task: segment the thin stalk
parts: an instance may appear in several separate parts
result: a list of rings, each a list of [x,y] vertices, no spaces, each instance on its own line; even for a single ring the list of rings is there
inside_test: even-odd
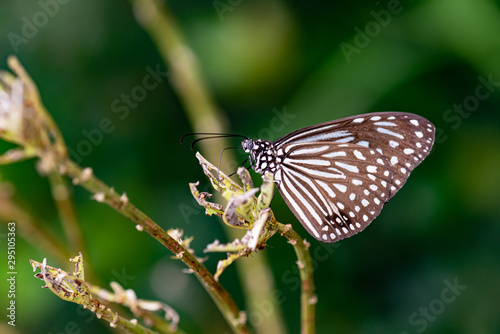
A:
[[[26,209],[19,206],[11,197],[0,190],[0,219],[6,223],[11,222],[16,222],[16,230],[21,236],[42,253],[48,254],[57,262],[61,264],[66,263],[70,255],[69,254],[66,248],[61,242],[42,227],[48,225],[37,221],[36,221],[28,214]]]
[[[221,312],[234,332],[243,334],[249,333],[242,318],[239,310],[231,296],[214,278],[204,265],[199,262],[194,255],[189,252],[179,243],[150,218],[131,203],[95,176],[89,168],[83,169],[71,160],[67,159],[59,162],[59,170],[73,180],[73,183],[78,184],[93,194],[95,199],[100,202],[105,203],[135,223],[138,230],[146,232],[167,248],[191,269],[215,302]]]
[[[301,281],[301,334],[311,334],[315,333],[315,305],[317,301],[317,296],[315,295],[315,291],[313,273],[313,265],[309,250],[309,244],[303,241],[299,234],[288,225],[277,223],[277,230],[286,237],[289,242],[293,246],[298,259],[297,263],[299,269]]]
[[[183,105],[194,132],[228,133],[227,126],[227,119],[217,106],[203,82],[196,57],[185,41],[180,30],[168,9],[163,3],[157,0],[131,0],[137,20],[151,37],[169,67],[170,80]],[[244,262],[237,261],[236,265],[246,297],[248,313],[261,312],[256,306],[266,302],[272,294],[274,289],[274,282],[271,270],[266,258],[262,256],[256,256]],[[264,334],[271,333],[275,334],[286,333],[281,310],[278,305],[273,312],[264,317],[261,324],[255,328],[256,332]],[[223,138],[210,141],[200,142],[201,152],[211,161],[218,161],[220,153],[223,148],[231,146]],[[241,237],[240,233],[231,228],[225,228],[229,238],[233,239]],[[224,156],[227,161],[237,161],[228,154]],[[259,278],[257,285],[255,277]]]
[[[86,255],[83,238],[77,219],[74,206],[71,198],[70,191],[63,177],[55,171],[51,171],[48,176],[51,189],[51,193],[57,208],[62,225],[68,241],[69,251],[70,254],[78,253],[80,251],[85,255]]]

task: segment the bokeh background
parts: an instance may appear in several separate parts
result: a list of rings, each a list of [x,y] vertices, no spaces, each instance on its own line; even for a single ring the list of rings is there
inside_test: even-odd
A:
[[[230,132],[274,140],[300,127],[347,116],[374,111],[406,111],[425,116],[438,127],[435,148],[429,157],[413,172],[406,185],[365,232],[332,245],[321,244],[310,237],[277,195],[272,206],[279,221],[289,223],[312,244],[317,294],[317,333],[500,333],[500,1],[483,0],[359,1],[183,1],[164,1],[197,60],[204,81]],[[126,113],[115,101],[141,84],[149,68],[170,71],[152,39],[135,20],[130,1],[58,1],[58,10],[33,31],[26,27],[50,2],[3,0],[0,5],[0,66],[5,70],[7,55],[16,54],[39,86],[44,103],[61,129],[68,146],[78,153],[80,166],[91,166],[97,176],[121,192],[126,191],[131,201],[166,229],[178,227],[194,238],[192,245],[198,255],[213,239],[228,240],[220,220],[207,216],[194,204],[187,183],[200,180],[202,190],[208,183],[188,145],[179,145],[179,137],[194,130],[169,75]],[[180,327],[188,333],[225,333],[230,329],[203,288],[166,249],[113,210],[90,199],[88,192],[76,187],[73,195],[90,265],[101,287],[115,280],[136,291],[140,298],[165,301],[180,313]],[[44,249],[17,234],[17,327],[6,326],[6,279],[0,279],[3,333],[110,333],[107,323],[41,289],[42,282],[34,278],[27,259],[41,260],[48,256]],[[252,257],[264,257],[271,268],[279,301],[259,306],[263,312],[249,316],[255,325],[272,311],[280,313],[287,333],[299,333],[299,294],[294,250],[278,235]],[[1,181],[10,184],[14,199],[51,235],[68,245],[46,178],[37,173],[34,160],[0,167]],[[236,269],[232,266],[220,279],[243,310],[253,303],[245,298]],[[100,128],[101,120],[110,119],[114,127],[87,150],[82,152],[86,134]],[[6,276],[6,224],[0,225],[1,277]],[[205,265],[213,271],[224,254],[211,254]],[[47,258],[50,265],[71,269],[70,265]],[[241,151],[233,156],[240,163],[246,158]],[[258,285],[261,278],[257,275],[251,278]],[[0,143],[2,151],[11,146]]]

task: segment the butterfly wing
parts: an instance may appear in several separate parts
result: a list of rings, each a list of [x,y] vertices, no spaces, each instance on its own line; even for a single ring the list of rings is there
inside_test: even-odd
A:
[[[275,174],[275,178],[279,183],[279,190],[287,204],[297,218],[311,235],[323,242],[334,242],[353,235],[363,230],[380,212],[384,204],[390,197],[393,173],[390,163],[383,155],[371,148],[354,144],[327,142],[315,142],[311,143],[300,143],[284,145],[277,155],[283,160],[280,167]]]
[[[381,112],[354,116],[306,127],[293,132],[275,141],[274,146],[278,148],[282,148],[292,144],[320,142],[331,142],[352,144],[374,149],[388,160],[393,171],[393,177],[389,197],[390,198],[403,186],[410,173],[429,153],[433,145],[435,129],[431,122],[420,116],[411,113],[393,112]]]

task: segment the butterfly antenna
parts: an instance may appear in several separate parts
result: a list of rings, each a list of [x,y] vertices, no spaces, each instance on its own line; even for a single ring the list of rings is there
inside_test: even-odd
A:
[[[248,137],[242,135],[232,134],[209,133],[208,133],[189,133],[181,137],[180,142],[182,144],[185,138],[191,136],[207,136],[205,137],[199,138],[194,140],[191,144],[190,149],[191,147],[191,151],[194,147],[194,144],[198,142],[199,141],[207,139],[212,139],[228,137],[238,137],[246,139],[248,139]]]
[[[219,159],[219,162],[217,174],[217,181],[220,182],[220,170],[221,166],[222,156],[225,150],[232,149],[237,149],[240,147],[227,147],[229,148],[225,148],[221,151]],[[230,177],[232,175],[231,173]]]

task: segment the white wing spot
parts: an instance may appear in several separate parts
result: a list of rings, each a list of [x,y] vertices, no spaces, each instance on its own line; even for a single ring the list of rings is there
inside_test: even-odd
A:
[[[377,132],[385,134],[396,137],[402,139],[404,139],[404,135],[403,137],[402,135],[397,133],[384,128],[378,127],[377,130]]]
[[[369,173],[377,173],[377,167],[375,166],[367,166],[367,168],[366,168]]]
[[[350,210],[349,215],[350,217],[354,218],[355,216],[355,214],[351,211]]]
[[[360,211],[360,207],[359,206],[355,206],[355,211],[358,212]]]
[[[349,232],[347,228],[346,227],[342,227],[342,229],[345,235],[346,234]]]
[[[351,193],[349,197],[349,198],[351,201],[355,200],[356,196],[354,193]]]
[[[360,123],[364,121],[364,118],[357,118],[352,121],[354,123]]]
[[[346,143],[351,141],[355,139],[354,137],[346,137],[341,139],[335,140],[335,142],[340,143]]]
[[[346,155],[345,151],[336,151],[338,152],[333,152],[322,155],[324,157],[329,158],[333,158],[337,157],[346,156]]]
[[[327,192],[330,197],[335,198],[336,196],[335,192],[333,191],[329,185],[321,181],[317,180],[315,181]]]
[[[380,200],[379,199],[375,197],[374,200],[375,204],[379,205],[380,204]]]
[[[396,189],[396,187],[392,186],[391,187],[391,191],[395,191]]]
[[[316,154],[324,151],[330,148],[329,146],[319,146],[321,147],[316,147],[299,149],[293,152],[292,154],[295,155],[301,155]]]
[[[338,229],[340,228],[335,228],[336,233],[339,235],[341,234],[340,230]]]
[[[396,118],[393,116],[391,116],[386,119],[388,120],[393,120]]]
[[[404,153],[408,155],[414,153],[414,150],[410,148],[405,148],[403,151]]]
[[[410,120],[410,123],[414,124],[412,125],[418,126],[419,124],[418,120]]]
[[[336,237],[337,236],[333,233],[330,233],[330,237],[331,239],[335,239]]]
[[[384,176],[389,176],[390,172],[387,170],[385,171],[384,172]]]
[[[361,160],[366,160],[366,159],[360,151],[356,150],[353,151],[355,152],[353,152],[356,157],[357,158]]]
[[[395,182],[396,185],[400,185],[401,183],[402,182],[398,179],[396,179]]]
[[[364,194],[368,196],[370,193],[366,188],[364,191]]]
[[[394,165],[398,163],[398,159],[397,156],[393,156],[390,161],[392,165]]]
[[[383,180],[382,179],[381,184],[384,186],[382,187],[387,187],[387,182]]]
[[[368,178],[369,178],[374,181],[376,180],[376,177],[375,176],[371,174],[367,174]]]
[[[367,141],[360,141],[355,144],[366,147],[369,147],[369,142]]]
[[[391,140],[390,139],[389,144],[390,146],[394,148],[400,145],[399,144],[399,143],[395,141]]]
[[[352,179],[352,183],[355,185],[360,186],[358,185],[362,185],[362,181],[361,181],[357,179]]]
[[[343,210],[345,208],[343,204],[341,202],[337,202],[337,206],[341,209]]]
[[[375,122],[374,124],[378,126],[398,126],[394,123],[390,122],[386,122],[382,121],[383,122]]]
[[[361,228],[361,225],[360,224],[356,222],[357,223],[355,223],[357,228]]]
[[[292,159],[286,158],[285,161],[285,163],[304,164],[312,165],[317,166],[330,166],[330,162],[328,160],[318,159]]]
[[[377,121],[381,119],[381,117],[379,116],[373,116],[375,117],[371,117],[370,120],[375,121]]]
[[[370,189],[374,191],[375,191],[379,188],[375,185],[373,183],[371,186],[370,184]]]
[[[343,168],[349,171],[349,172],[358,173],[359,171],[359,170],[356,166],[352,165],[351,165],[337,161],[335,161],[335,164],[339,167]]]
[[[400,169],[403,174],[406,174],[407,171],[406,168],[403,167]]]
[[[354,230],[355,228],[353,224],[350,224],[349,226],[351,230]]]
[[[416,144],[417,148],[421,148],[422,146],[420,142],[416,142]]]
[[[420,131],[416,131],[415,134],[418,138],[422,138],[423,137],[423,133]]]
[[[378,158],[377,161],[377,163],[383,165],[384,163],[382,159],[380,158]]]
[[[327,240],[327,235],[325,234],[323,234],[322,237],[323,240]]]
[[[368,216],[367,215],[363,215],[363,219],[365,222],[368,221]]]
[[[345,185],[339,184],[334,183],[333,185],[339,190],[343,193],[345,193],[347,189],[347,187]]]
[[[366,207],[367,206],[369,205],[369,202],[365,199],[362,200],[362,205]]]

